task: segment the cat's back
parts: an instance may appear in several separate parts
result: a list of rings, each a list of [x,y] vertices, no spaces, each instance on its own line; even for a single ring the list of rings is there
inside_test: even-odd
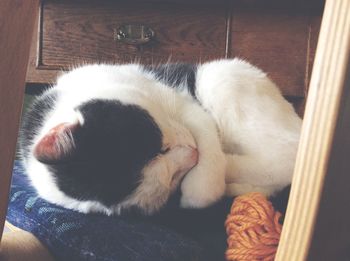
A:
[[[176,91],[181,92],[188,93],[194,98],[196,98],[195,92],[196,90],[196,78],[198,66],[194,64],[184,63],[168,63],[166,64],[162,64],[154,66],[144,66],[145,70],[151,73],[155,79],[163,83]]]

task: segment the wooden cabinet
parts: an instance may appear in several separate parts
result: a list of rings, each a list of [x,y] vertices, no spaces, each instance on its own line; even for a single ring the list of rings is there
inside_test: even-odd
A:
[[[37,35],[33,38],[34,44],[32,50],[31,61],[28,69],[27,82],[32,83],[43,83],[52,82],[59,71],[85,63],[103,62],[112,63],[123,63],[138,62],[152,64],[180,61],[192,63],[196,63],[226,57],[227,11],[224,4],[206,4],[200,5],[192,3],[157,2],[139,1],[99,1],[95,0],[81,1],[62,1],[44,1],[42,5],[38,25]],[[122,25],[144,25],[152,29],[155,36],[146,44],[129,44],[116,40],[116,33]]]
[[[179,61],[193,63],[203,62],[214,59],[236,57],[245,59],[266,71],[282,90],[283,94],[295,104],[301,115],[310,77],[322,12],[322,1],[314,0],[310,2],[298,1],[293,2],[269,0],[262,4],[259,0],[213,1],[181,1],[177,0],[159,1],[144,1],[48,0],[42,2],[37,32],[34,37],[27,77],[27,83],[52,83],[59,72],[80,64],[97,62],[118,63],[137,62],[151,64]],[[125,25],[143,25],[152,29],[154,36],[150,41],[144,44],[130,44],[117,40],[116,34],[119,28]]]
[[[286,2],[263,5],[260,1],[239,1],[240,5],[237,3],[232,10],[231,25],[230,44],[231,56],[236,56],[244,58],[266,71],[273,80],[282,88],[283,92],[286,96],[297,97],[305,97],[309,82],[320,24],[320,20],[322,10],[320,3],[313,5],[299,4],[293,3],[287,4]]]
[[[225,16],[225,10],[218,5],[202,6],[169,3],[125,2],[92,1],[66,3],[62,1],[57,3],[47,2],[44,6],[42,14],[42,36],[41,61],[45,66],[64,67],[85,62],[105,62],[126,63],[136,61],[140,61],[144,63],[156,63],[181,60],[187,62],[197,62],[225,56],[226,21]],[[144,25],[152,29],[154,36],[147,44],[128,44],[117,39],[116,34],[121,25]]]

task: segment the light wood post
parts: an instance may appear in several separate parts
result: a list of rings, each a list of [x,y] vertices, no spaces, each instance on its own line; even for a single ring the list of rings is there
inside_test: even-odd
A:
[[[16,261],[20,260],[33,261],[52,261],[54,260],[50,253],[36,237],[30,233],[15,227],[14,227],[7,222],[7,226],[10,226],[12,232],[5,232],[3,236],[0,248],[0,261]]]
[[[8,198],[14,157],[17,137],[25,84],[25,79],[30,47],[35,20],[38,14],[39,0],[1,0],[0,3],[0,240],[1,238],[8,202]]]
[[[350,72],[349,68],[350,40],[350,0],[328,0],[326,2],[311,80],[298,153],[289,203],[276,260],[281,261],[317,260],[349,260],[350,256],[350,164]]]

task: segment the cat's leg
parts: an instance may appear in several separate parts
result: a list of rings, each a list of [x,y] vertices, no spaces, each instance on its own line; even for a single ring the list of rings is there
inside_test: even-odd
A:
[[[271,195],[273,194],[290,183],[291,176],[292,172],[290,170],[294,164],[288,161],[284,162],[269,162],[268,159],[262,159],[258,156],[248,155],[238,155],[226,154],[227,169],[226,170],[226,195],[230,196],[234,196],[251,192],[261,192],[267,195]]]
[[[223,149],[227,154],[240,154],[243,156],[228,156],[228,162],[231,166],[226,173],[226,178],[230,183],[252,185],[250,186],[277,188],[279,184],[275,176],[279,176],[283,179],[291,180],[301,125],[301,121],[290,104],[285,100],[278,89],[264,72],[245,62],[236,59],[210,62],[199,66],[197,73],[196,86],[196,95],[202,105],[212,116],[215,120],[219,130]],[[282,172],[268,170],[276,166],[286,167]],[[284,162],[292,163],[284,166]],[[269,180],[269,176],[274,177]]]
[[[206,207],[220,199],[225,194],[225,182],[226,160],[225,155],[222,150],[215,123],[211,116],[203,111],[197,104],[192,104],[185,108],[182,118],[184,124],[189,129],[195,140],[198,152],[198,162],[196,166],[187,173],[181,185],[182,196],[181,201],[181,206],[199,208]]]

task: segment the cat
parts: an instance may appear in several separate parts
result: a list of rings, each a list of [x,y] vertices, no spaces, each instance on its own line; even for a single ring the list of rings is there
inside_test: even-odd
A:
[[[184,208],[206,208],[225,196],[233,196],[257,190],[271,196],[290,184],[294,166],[301,125],[301,120],[292,107],[283,97],[279,89],[264,72],[245,61],[236,58],[217,60],[197,65],[183,64],[167,64],[152,67],[138,64],[115,65],[95,64],[79,67],[61,75],[54,86],[43,92],[23,119],[20,134],[20,150],[28,176],[39,195],[50,202],[85,213],[94,212],[119,215],[131,208],[137,208],[145,215],[152,215],[163,207],[176,190],[181,190],[180,206]]]

